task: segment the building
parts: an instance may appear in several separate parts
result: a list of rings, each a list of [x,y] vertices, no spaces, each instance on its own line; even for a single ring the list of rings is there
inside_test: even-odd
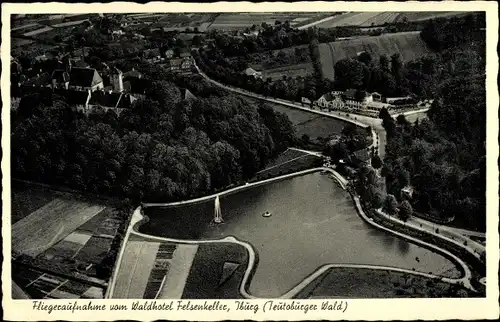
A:
[[[411,200],[411,199],[413,196],[414,190],[412,186],[405,186],[405,187],[401,189],[401,194],[406,198]]]
[[[51,78],[49,73],[44,72],[26,80],[22,85],[24,87],[33,87],[37,88],[44,87],[50,87],[51,85]]]
[[[131,68],[133,69],[125,73],[123,73],[123,78],[124,80],[128,80],[128,78],[136,78],[140,79],[144,76],[138,71],[134,69],[136,68]]]
[[[75,68],[71,68],[69,72],[69,84],[68,88],[70,89],[84,91],[95,91],[99,89],[103,89],[104,87],[103,80],[97,71],[93,68]]]
[[[187,49],[181,49],[179,53],[179,57],[182,58],[191,58],[192,56],[191,52]]]
[[[153,63],[157,62],[162,60],[161,54],[159,48],[155,48],[146,50],[143,52],[143,56],[148,62]]]
[[[165,58],[168,59],[172,59],[174,56],[174,51],[171,49],[169,49],[165,51]]]
[[[175,58],[168,60],[165,65],[165,67],[168,71],[176,73],[188,74],[192,72],[193,63],[191,59],[189,58]]]
[[[65,101],[69,106],[78,111],[85,111],[86,107],[87,107],[90,96],[88,92],[81,91],[69,90],[62,88],[53,88],[53,93],[57,95],[65,98]]]
[[[262,73],[257,71],[250,67],[249,67],[243,72],[248,76],[253,76],[255,78],[262,78]]]
[[[342,109],[346,106],[342,98],[339,94],[338,92],[331,92],[321,96],[318,100],[315,101],[315,105],[319,106],[320,108],[337,110]]]
[[[243,33],[243,36],[249,38],[255,38],[259,35],[259,31],[251,31],[247,33]]]
[[[393,104],[394,102],[399,101],[407,100],[411,99],[411,96],[405,96],[403,97],[388,97],[384,99],[384,102],[389,104]]]
[[[192,101],[198,99],[187,89],[181,89],[181,95],[183,100]]]
[[[124,109],[128,109],[132,107],[134,102],[136,101],[135,97],[130,94],[126,93],[110,92],[100,91],[88,92],[89,97],[88,102],[85,108],[85,112],[95,112],[102,109],[105,112],[111,110],[119,115]]]
[[[366,110],[377,112],[377,113],[384,108],[386,108],[388,111],[391,107],[391,104],[385,103],[383,103],[379,101],[375,101],[368,103],[365,107]]]
[[[305,105],[310,105],[312,104],[311,100],[305,97],[302,97],[301,100],[302,105],[307,104]]]
[[[52,88],[55,89],[59,88],[64,89],[69,89],[69,83],[70,77],[69,73],[64,70],[60,69],[56,69],[52,74],[51,81]]]
[[[343,93],[344,99],[347,101],[355,101],[363,104],[367,104],[371,102],[373,102],[373,95],[365,91],[353,89],[349,89]]]
[[[115,67],[112,71],[111,77],[113,90],[116,92],[123,92],[124,87],[123,84],[123,74],[119,69]]]
[[[373,92],[372,95],[374,103],[375,102],[381,102],[382,100],[382,96],[381,94],[377,92]]]
[[[354,152],[351,158],[351,162],[359,166],[359,165],[363,165],[370,164],[370,162],[372,155],[370,149],[366,148],[362,149],[361,149]]]

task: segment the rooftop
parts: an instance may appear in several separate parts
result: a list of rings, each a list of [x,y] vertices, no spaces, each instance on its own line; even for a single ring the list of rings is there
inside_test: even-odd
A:
[[[95,69],[91,68],[82,68],[76,67],[71,69],[70,74],[70,84],[74,86],[89,87],[94,86],[103,81],[100,75]]]

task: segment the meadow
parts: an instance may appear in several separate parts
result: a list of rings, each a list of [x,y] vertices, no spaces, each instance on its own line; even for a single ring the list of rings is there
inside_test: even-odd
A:
[[[263,79],[271,78],[273,81],[278,80],[283,78],[283,76],[290,77],[294,78],[299,76],[303,77],[308,76],[313,74],[313,68],[312,63],[305,63],[303,64],[299,64],[279,67],[277,68],[262,70],[262,75]]]
[[[373,56],[379,56],[384,55],[391,56],[392,54],[399,53],[403,62],[413,60],[432,53],[420,36],[419,32],[400,32],[402,33],[384,34],[379,36],[367,37],[363,37],[352,39],[320,44],[319,48],[322,67],[324,77],[334,79],[334,66],[337,61],[346,58],[355,58],[359,53],[364,51],[368,52]]]

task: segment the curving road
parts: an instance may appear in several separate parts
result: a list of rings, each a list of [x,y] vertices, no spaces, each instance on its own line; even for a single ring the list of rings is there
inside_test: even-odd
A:
[[[343,120],[365,128],[370,126],[372,130],[372,145],[368,148],[375,147],[378,149],[378,154],[383,161],[385,154],[385,149],[387,142],[386,132],[383,126],[381,119],[362,115],[352,115],[346,116],[345,112],[332,111],[330,112],[320,111],[305,107],[296,103],[280,99],[273,99],[241,89],[225,85],[210,78],[198,68],[195,63],[195,67],[201,76],[210,82],[220,87],[233,92],[250,97],[310,112],[325,116],[331,117]],[[447,231],[455,237],[472,246],[464,246],[462,243],[461,247],[465,248],[476,257],[480,256],[474,250],[481,252],[485,252],[485,247],[481,244],[469,238],[470,236],[484,238],[486,235],[477,232],[445,226],[441,226],[440,230]],[[426,114],[429,108],[425,108],[417,110],[409,111],[392,115],[392,117],[396,117],[404,114],[408,121],[413,123],[426,117]],[[436,228],[436,226],[431,222],[418,218],[419,224]]]

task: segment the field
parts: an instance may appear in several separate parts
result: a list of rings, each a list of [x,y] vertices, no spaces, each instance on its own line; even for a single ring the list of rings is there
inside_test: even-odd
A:
[[[318,13],[281,13],[223,13],[218,16],[209,27],[208,30],[218,29],[229,30],[233,30],[244,29],[253,25],[259,26],[263,23],[274,25],[277,20],[284,22],[287,20],[292,21],[298,18],[309,18],[318,17]]]
[[[271,78],[274,81],[282,78],[283,76],[292,77],[302,76],[303,77],[313,74],[313,68],[312,63],[303,63],[305,64],[300,64],[280,67],[272,69],[262,70],[262,75],[263,79]]]
[[[389,271],[351,268],[332,268],[320,276],[299,293],[296,298],[306,299],[323,298],[415,298],[426,297],[430,298],[443,297],[460,297],[460,295],[471,296],[475,295],[464,288],[454,286],[450,284],[424,277]]]
[[[12,249],[17,252],[32,256],[35,256],[43,252],[59,241],[63,239],[81,225],[104,209],[104,206],[89,203],[81,201],[62,198],[57,198],[12,225]]]
[[[96,276],[96,265],[100,264],[104,258],[109,252],[121,221],[116,218],[119,215],[111,208],[105,208],[105,209],[57,243],[36,257],[37,265],[44,265],[44,263],[52,263],[52,265],[57,265],[63,268],[69,264],[78,267],[85,267],[86,275],[90,277]]]
[[[209,13],[182,14],[179,14],[169,14],[167,15],[163,14],[161,18],[151,26],[156,26],[168,28],[171,30],[184,30],[187,28],[192,28],[196,27],[201,32],[205,32],[208,26],[214,17],[213,13],[207,14]],[[136,19],[143,19],[149,16],[142,16],[140,17],[136,17]]]
[[[350,12],[339,15],[330,20],[315,25],[320,28],[328,28],[346,26],[358,26],[362,27],[379,26],[383,25],[386,23],[391,23],[403,21],[406,19],[408,21],[419,21],[433,18],[450,16],[462,14],[461,12]]]
[[[356,57],[359,52],[366,51],[375,56],[385,55],[389,56],[395,53],[400,53],[403,63],[423,56],[432,53],[420,37],[419,32],[400,32],[402,33],[386,34],[378,36],[346,40],[320,44],[319,48],[323,73],[324,77],[334,79],[334,66],[337,61],[345,58]]]
[[[160,244],[159,242],[153,242],[134,236],[134,238],[129,239],[126,244],[122,258],[122,262],[116,278],[116,284],[113,295],[113,298],[119,299],[129,298],[142,299],[146,290],[150,274],[154,267],[155,261]]]
[[[34,299],[75,299],[79,298],[94,299],[103,299],[104,290],[101,288],[89,285],[84,283],[71,280],[61,277],[41,272],[37,270],[14,264],[12,272],[14,282],[28,295]]]
[[[198,245],[192,244],[179,244],[167,242],[160,242],[132,234],[125,247],[121,267],[117,275],[114,293],[112,294],[113,298],[129,298],[160,299],[181,298],[191,265],[196,255],[198,249]]]

